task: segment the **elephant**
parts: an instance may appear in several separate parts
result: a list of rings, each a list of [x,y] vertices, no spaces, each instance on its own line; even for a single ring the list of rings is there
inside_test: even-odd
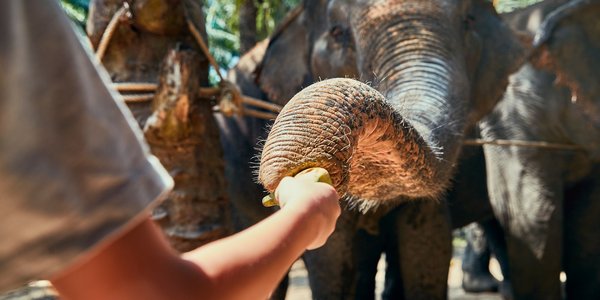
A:
[[[281,78],[307,78],[307,82],[334,77],[354,77],[358,76],[352,38],[338,26],[334,26],[328,31],[317,34],[313,23],[300,22],[304,19],[305,5],[291,12],[278,28],[271,38],[261,42],[241,57],[235,68],[229,71],[228,79],[237,85],[243,94],[276,102],[278,98],[271,99],[266,95],[269,91],[272,96],[281,94],[290,95],[301,90],[302,84],[286,87],[287,82]],[[355,211],[347,210],[334,235],[335,243],[329,243],[324,250],[308,252],[304,257],[308,271],[314,298],[327,298],[333,281],[337,281],[336,286],[348,287],[353,284],[353,278],[357,277],[356,290],[361,293],[356,297],[363,300],[367,294],[374,294],[374,277],[378,261],[382,251],[388,252],[388,265],[395,266],[396,257],[391,250],[395,245],[393,237],[393,226],[375,223],[395,220],[395,210],[391,213],[381,210],[376,217],[372,214],[360,215]],[[236,229],[240,230],[262,219],[272,212],[260,206],[257,200],[264,195],[259,185],[252,181],[252,160],[258,153],[256,145],[266,134],[269,121],[246,117],[238,117],[226,118],[218,113],[215,117],[221,129],[222,144],[225,154],[226,176],[230,184],[228,192],[231,196]],[[462,203],[451,206],[459,215],[459,224],[466,224],[477,215],[492,215],[491,208],[478,208],[474,210],[475,202]],[[397,292],[397,268],[388,268],[386,279],[385,297],[393,299]],[[303,48],[297,47],[296,43],[308,38],[307,31],[319,36],[313,44]],[[349,270],[344,265],[356,266],[356,276],[340,275],[339,270]],[[281,70],[277,67],[280,62],[295,66],[284,74],[275,73]],[[353,249],[352,257],[342,257],[334,252],[340,249]],[[280,299],[285,297],[285,281],[272,298]],[[330,279],[323,284],[325,277]],[[481,150],[480,159],[484,158]],[[485,187],[485,181],[480,186]],[[484,165],[479,161],[478,166]],[[481,190],[476,191],[481,195]],[[477,178],[483,178],[477,174]]]
[[[303,87],[321,78],[336,76],[357,76],[356,65],[351,37],[341,28],[329,28],[322,23],[326,9],[326,1],[306,1],[285,17],[270,37],[257,45],[241,57],[236,67],[228,72],[228,80],[239,86],[241,94],[283,105],[292,95]],[[265,194],[264,190],[255,180],[256,158],[260,153],[257,145],[266,138],[267,128],[273,122],[246,116],[226,117],[220,114],[214,114],[220,129],[221,143],[224,150],[225,176],[228,182],[228,194],[231,200],[234,228],[239,231],[267,217],[274,210],[263,208],[259,201]],[[310,274],[313,296],[321,298],[320,290],[327,294],[328,288],[315,287],[315,285],[342,286],[348,285],[340,274],[331,275],[327,273],[333,270],[342,270],[345,259],[331,259],[331,255],[322,256],[310,254],[305,255],[313,258],[305,259]],[[358,214],[352,215],[346,214],[341,217],[340,223],[348,224],[340,227],[348,229],[335,232],[333,239],[339,241],[345,241],[345,245],[351,246],[354,224]],[[280,299],[285,298],[287,283],[287,277],[271,298]],[[332,278],[327,282],[320,278]],[[321,266],[322,262],[331,268]],[[287,68],[280,68],[283,63]],[[315,274],[320,274],[316,280]]]
[[[486,181],[485,160],[482,149],[471,151],[471,156],[466,163],[460,163],[458,173],[465,169],[468,177],[460,176],[450,192],[448,197],[450,204],[458,203],[457,208],[451,210],[451,215],[459,227],[466,222],[462,222],[462,216],[466,214],[469,221],[480,220],[477,224],[470,225],[465,229],[467,245],[465,251],[462,264],[463,274],[463,290],[470,292],[478,292],[488,290],[492,290],[495,284],[488,268],[490,254],[492,250],[499,262],[504,276],[503,281],[499,287],[500,293],[506,298],[512,298],[512,292],[504,232],[498,221],[493,215],[492,209],[489,203],[487,189],[480,184],[480,180]],[[502,19],[517,32],[524,43],[530,44],[543,19],[550,13],[569,0],[548,0],[507,13],[501,14]],[[472,203],[475,198],[487,200],[479,202],[479,205]],[[469,211],[473,208],[486,211],[476,212]],[[461,187],[465,183],[472,188]],[[463,191],[467,191],[467,195],[460,195]],[[471,216],[479,216],[475,220]],[[476,191],[483,188],[485,191]],[[487,204],[482,207],[481,203]],[[476,132],[477,137],[481,136]]]
[[[335,186],[345,197],[344,205],[375,214],[387,209],[397,212],[391,224],[396,230],[401,296],[411,299],[445,298],[450,250],[450,230],[447,207],[438,202],[451,182],[466,131],[491,110],[500,99],[507,83],[508,75],[517,70],[524,59],[525,52],[516,36],[499,18],[490,3],[478,1],[331,1],[327,5],[327,24],[332,30],[337,27],[347,29],[354,42],[359,78],[371,85],[345,78],[323,80],[306,87],[289,101],[275,121],[264,144],[259,171],[259,179],[267,191],[272,192],[282,177],[293,175],[306,167],[321,166],[329,170]],[[354,271],[352,248],[340,246],[349,240],[339,241],[334,237],[326,246],[315,251],[346,261],[328,277],[320,278],[324,285],[333,281],[327,294],[319,298],[350,298],[354,296],[351,282],[337,283],[337,276]],[[288,99],[281,92],[267,92],[268,97]],[[285,80],[291,84],[302,81],[294,77]]]
[[[532,51],[528,62],[512,75],[504,97],[489,115],[482,119],[479,125],[482,138],[492,140],[512,140],[551,143],[545,147],[484,145],[490,200],[496,216],[504,229],[508,250],[511,278],[515,299],[561,299],[560,271],[564,270],[567,278],[564,292],[569,299],[600,299],[600,239],[594,231],[600,227],[600,167],[600,114],[598,103],[600,95],[597,83],[600,78],[600,22],[598,18],[600,11],[600,1],[586,1],[574,0],[550,12],[540,25],[533,40]]]

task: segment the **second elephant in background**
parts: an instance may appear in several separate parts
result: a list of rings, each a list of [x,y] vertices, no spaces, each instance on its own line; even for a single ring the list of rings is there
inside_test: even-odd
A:
[[[600,96],[598,85],[600,75],[600,1],[576,0],[568,2],[548,15],[538,29],[531,61],[512,76],[505,95],[490,115],[483,119],[480,125],[482,137],[492,140],[500,139],[551,143],[550,147],[484,146],[487,166],[489,191],[494,211],[505,232],[510,262],[510,273],[515,299],[562,299],[559,275],[562,269],[566,274],[566,295],[568,299],[600,299],[600,239],[596,229],[600,227]]]

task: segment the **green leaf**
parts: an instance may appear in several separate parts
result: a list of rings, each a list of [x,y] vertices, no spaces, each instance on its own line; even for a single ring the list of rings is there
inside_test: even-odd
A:
[[[67,16],[81,28],[84,30],[87,19],[89,0],[61,0],[60,3]]]

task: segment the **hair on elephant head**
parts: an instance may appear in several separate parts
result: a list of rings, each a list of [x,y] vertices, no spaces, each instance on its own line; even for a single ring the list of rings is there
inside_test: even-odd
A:
[[[325,14],[330,33],[340,40],[351,39],[354,44],[358,70],[362,79],[376,82],[377,90],[368,85],[349,79],[336,79],[321,81],[305,89],[293,97],[276,120],[263,149],[259,178],[265,187],[272,191],[284,176],[292,175],[307,167],[320,166],[330,171],[335,185],[340,192],[361,200],[367,206],[403,196],[414,197],[436,197],[446,188],[462,142],[461,137],[467,126],[474,123],[489,111],[500,98],[507,83],[508,75],[518,68],[524,59],[524,51],[514,34],[503,24],[490,3],[481,0],[465,1],[399,1],[334,0],[327,3]],[[351,37],[344,37],[346,29]]]
[[[600,77],[600,17],[600,1],[594,0],[575,0],[564,5],[550,14],[544,21],[534,41],[535,50],[531,58],[535,64],[557,74],[557,84],[565,85],[572,91],[572,100],[575,104],[580,105],[585,114],[594,122],[596,126],[600,128],[600,87],[597,82]]]

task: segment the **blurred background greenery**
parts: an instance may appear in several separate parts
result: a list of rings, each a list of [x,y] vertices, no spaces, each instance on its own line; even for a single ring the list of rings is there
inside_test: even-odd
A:
[[[505,12],[509,12],[515,10],[515,9],[527,6],[540,2],[542,2],[542,0],[494,0],[494,4],[496,8],[497,11],[501,13]]]
[[[268,36],[287,12],[300,3],[303,0],[204,0],[204,10],[206,18],[206,26],[210,51],[224,71],[234,66],[238,61],[240,54],[248,50],[257,42]],[[80,27],[84,29],[90,0],[60,0],[62,6],[69,17]],[[508,12],[520,7],[529,6],[542,0],[493,0],[498,12]],[[211,82],[216,82],[217,78],[213,69],[211,75]]]

